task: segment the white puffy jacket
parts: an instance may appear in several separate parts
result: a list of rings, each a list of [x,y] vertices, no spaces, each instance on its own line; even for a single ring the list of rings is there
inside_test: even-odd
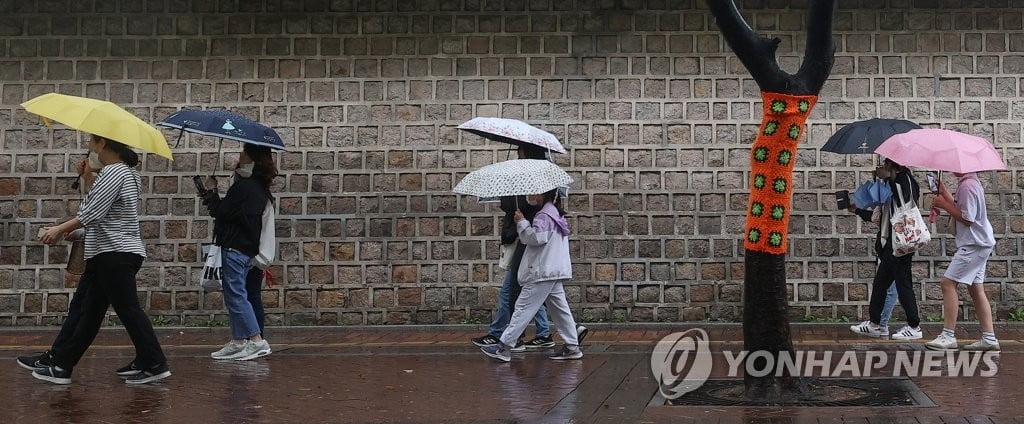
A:
[[[570,232],[568,222],[560,215],[552,203],[548,203],[537,213],[533,220],[532,227],[527,219],[517,222],[519,239],[526,247],[518,272],[518,280],[520,284],[525,284],[555,280],[566,280],[572,278],[572,270],[568,236]]]

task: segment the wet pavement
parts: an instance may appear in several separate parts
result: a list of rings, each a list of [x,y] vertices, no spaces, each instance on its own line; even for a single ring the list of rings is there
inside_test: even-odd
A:
[[[693,326],[655,324],[647,325],[593,325],[581,361],[550,361],[545,351],[516,354],[510,364],[499,363],[480,354],[467,340],[484,332],[477,326],[363,327],[299,327],[267,329],[274,351],[270,357],[250,362],[219,362],[206,356],[226,340],[226,328],[158,328],[174,376],[162,383],[140,387],[127,387],[112,371],[130,361],[133,353],[123,329],[105,329],[75,371],[71,386],[58,386],[36,380],[14,362],[16,355],[45,349],[57,329],[0,329],[0,386],[6,405],[0,409],[0,423],[279,423],[283,422],[320,423],[548,422],[793,423],[1024,423],[1021,401],[1024,388],[1024,325],[1006,325],[996,328],[1004,349],[998,357],[998,374],[993,377],[932,377],[912,379],[937,407],[808,408],[669,406],[656,399],[657,385],[650,372],[650,352],[661,337]],[[844,325],[794,325],[794,341],[797,349],[838,352],[877,350],[889,352],[922,350],[920,343],[872,340],[851,335]],[[716,365],[712,377],[724,377],[725,361],[721,351],[741,349],[741,328],[737,325],[706,324]],[[940,327],[925,325],[926,335],[935,335]],[[965,331],[960,341],[969,341]]]

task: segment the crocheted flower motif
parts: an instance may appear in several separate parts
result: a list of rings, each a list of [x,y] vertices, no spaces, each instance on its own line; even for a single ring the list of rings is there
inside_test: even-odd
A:
[[[787,105],[785,101],[779,100],[773,100],[771,104],[771,111],[775,113],[782,113],[786,111]]]

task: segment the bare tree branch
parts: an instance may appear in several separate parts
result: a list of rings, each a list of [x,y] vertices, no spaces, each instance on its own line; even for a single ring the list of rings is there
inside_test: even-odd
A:
[[[834,0],[811,0],[807,24],[808,32],[803,64],[796,75],[790,75],[779,67],[776,56],[779,38],[769,39],[758,36],[744,20],[735,4],[734,0],[707,0],[708,7],[727,42],[758,84],[762,91],[797,95],[818,94],[827,79],[834,61],[834,43],[831,36]]]
[[[816,94],[820,92],[829,75],[834,62],[835,50],[835,44],[832,37],[832,31],[834,0],[811,0],[807,23],[807,39],[803,63],[795,78],[806,84],[807,93],[796,93],[799,94]]]

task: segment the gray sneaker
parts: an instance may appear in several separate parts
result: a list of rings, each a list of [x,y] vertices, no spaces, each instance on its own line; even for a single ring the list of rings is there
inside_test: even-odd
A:
[[[998,342],[994,343],[990,343],[984,339],[982,339],[976,342],[971,343],[963,347],[964,350],[971,351],[1000,351],[1000,346]]]
[[[935,339],[924,344],[927,349],[939,351],[954,351],[958,349],[957,338],[949,336],[944,333],[940,333]]]
[[[221,349],[210,354],[211,358],[220,360],[229,359],[228,357],[232,356],[240,352],[244,348],[245,344],[244,342],[236,342],[233,340],[225,344]]]
[[[555,360],[577,360],[582,358],[583,354],[578,346],[571,346],[563,345],[562,349],[559,350],[556,354],[549,357],[550,359]]]
[[[238,361],[245,361],[267,356],[272,352],[269,344],[265,339],[258,342],[254,342],[247,339],[242,350],[236,354],[225,358]]]

